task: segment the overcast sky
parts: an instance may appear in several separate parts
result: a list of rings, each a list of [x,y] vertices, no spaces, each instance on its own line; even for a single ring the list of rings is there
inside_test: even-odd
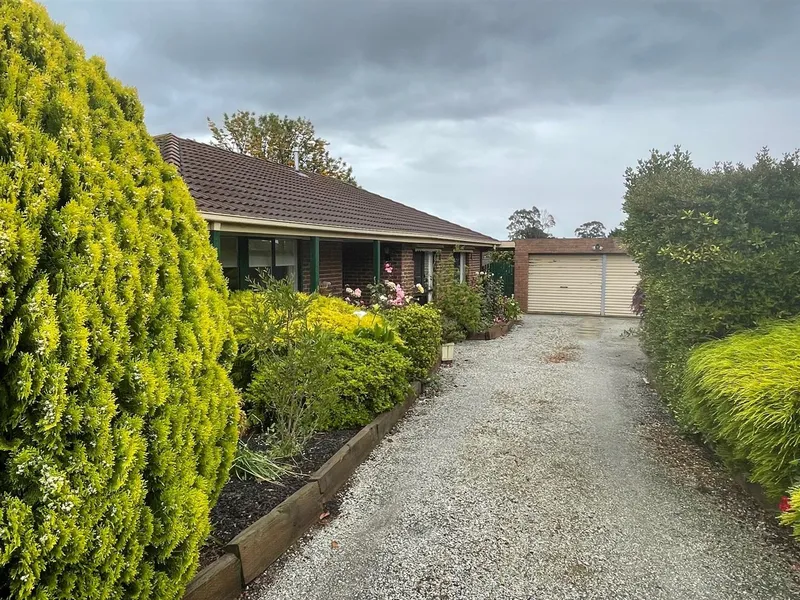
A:
[[[362,187],[504,240],[509,213],[535,204],[555,215],[557,236],[570,236],[577,225],[593,219],[615,227],[622,219],[623,171],[654,148],[667,149],[679,143],[704,167],[719,159],[748,162],[763,145],[779,155],[800,146],[800,70],[797,56],[800,2],[760,0],[554,0],[550,1],[364,0],[44,0],[50,12],[89,53],[104,56],[111,74],[139,90],[151,134],[169,132],[201,140],[209,139],[206,118],[241,109],[309,117],[332,150],[351,164]]]

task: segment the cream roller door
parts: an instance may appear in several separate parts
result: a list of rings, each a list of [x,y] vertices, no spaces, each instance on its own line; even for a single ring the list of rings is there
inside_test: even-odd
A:
[[[591,315],[601,315],[602,267],[602,257],[598,255],[557,255],[533,254],[529,256],[528,277],[528,312]]]
[[[605,295],[605,316],[635,316],[631,310],[631,300],[639,280],[637,264],[627,255],[607,255]]]

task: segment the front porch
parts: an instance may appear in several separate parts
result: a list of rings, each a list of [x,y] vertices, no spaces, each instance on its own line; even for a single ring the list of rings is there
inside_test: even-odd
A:
[[[418,295],[423,302],[428,300],[433,286],[433,274],[441,260],[452,261],[454,265],[454,278],[463,281],[478,274],[481,263],[481,250],[473,248],[462,248],[440,244],[418,244],[398,241],[331,238],[316,236],[269,236],[212,230],[210,234],[212,243],[217,250],[226,277],[232,290],[248,289],[264,270],[279,278],[288,278],[294,281],[299,292],[318,292],[341,297],[346,288],[365,288],[385,276],[384,265],[389,262],[393,270],[391,279],[407,291]],[[420,295],[414,288],[419,282],[427,291]]]

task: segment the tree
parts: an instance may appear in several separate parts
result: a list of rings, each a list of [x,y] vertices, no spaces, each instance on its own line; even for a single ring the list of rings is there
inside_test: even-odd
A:
[[[506,228],[509,230],[511,239],[516,240],[553,237],[547,231],[555,226],[555,218],[545,210],[541,210],[534,206],[530,209],[520,209],[515,211],[509,218],[509,224]]]
[[[611,229],[608,233],[606,237],[613,238],[621,238],[624,234],[625,231],[624,224],[621,224]]]
[[[299,150],[299,161],[301,170],[335,178],[356,186],[356,181],[352,173],[352,168],[340,158],[331,157],[327,148],[330,142],[316,136],[313,124],[303,117],[292,119],[287,116],[281,117],[274,113],[258,116],[252,112],[238,110],[232,115],[224,114],[222,128],[208,118],[208,122],[213,138],[212,144],[230,150],[259,158],[263,158],[289,166],[294,166],[294,149]]]
[[[575,229],[575,235],[579,238],[604,238],[607,236],[605,227],[603,223],[598,221],[591,221],[584,223]]]
[[[81,48],[49,19],[44,9],[30,0],[0,1],[0,106],[0,479],[0,597],[7,599],[179,599],[198,566],[199,550],[209,532],[209,512],[227,478],[237,439],[238,397],[228,375],[236,347],[228,318],[226,285],[204,222],[177,171],[165,163],[143,123],[143,109],[135,93],[109,76],[101,58],[86,59]]]

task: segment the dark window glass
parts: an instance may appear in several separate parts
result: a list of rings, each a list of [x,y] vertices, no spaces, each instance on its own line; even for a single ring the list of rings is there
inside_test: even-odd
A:
[[[228,280],[228,284],[229,288],[234,290],[239,289],[238,247],[238,238],[235,236],[226,236],[224,235],[220,237],[220,253],[219,257],[223,268],[223,274]]]
[[[424,286],[426,282],[425,273],[425,252],[414,252],[414,284],[420,283]]]

